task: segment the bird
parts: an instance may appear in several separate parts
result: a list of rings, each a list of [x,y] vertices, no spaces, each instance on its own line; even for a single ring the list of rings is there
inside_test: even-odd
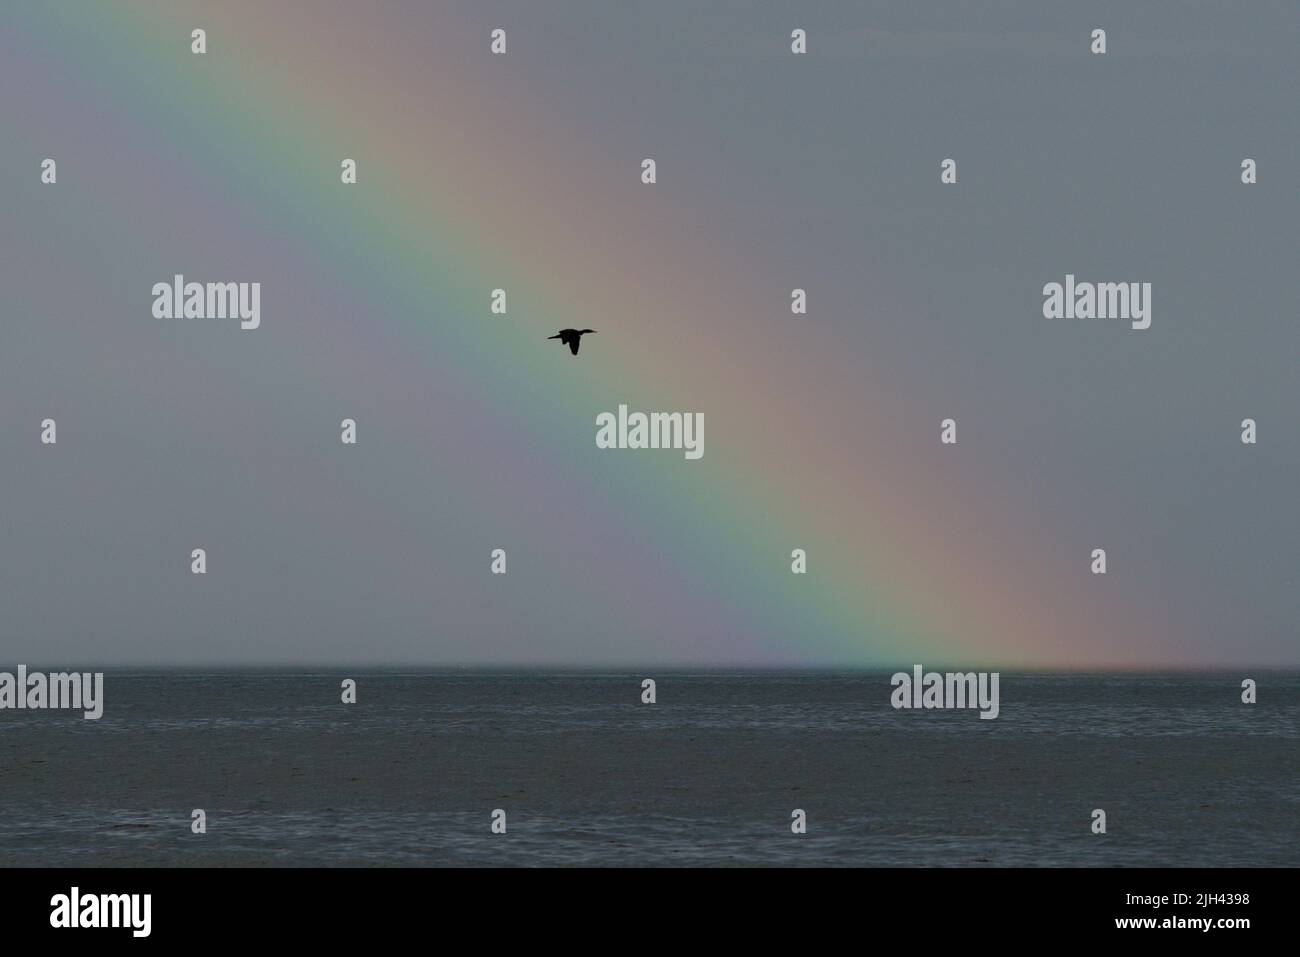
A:
[[[582,330],[570,329],[563,329],[558,334],[547,338],[550,339],[559,339],[562,343],[570,347],[572,354],[577,355],[579,350],[579,342],[582,335],[590,333],[594,334],[596,330],[586,329]]]

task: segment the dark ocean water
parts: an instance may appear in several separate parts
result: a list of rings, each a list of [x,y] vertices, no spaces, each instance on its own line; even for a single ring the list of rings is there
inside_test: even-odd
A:
[[[1087,676],[1002,674],[1000,718],[980,721],[977,711],[894,711],[888,673],[637,674],[109,672],[105,676],[105,715],[98,722],[60,711],[0,711],[0,865],[345,865],[859,865],[1300,866],[1300,673]],[[1240,680],[1259,680],[1259,704],[1240,703]],[[358,679],[358,704],[340,703],[342,677]],[[641,678],[657,679],[658,704],[640,704]],[[507,834],[491,834],[490,817],[496,807],[507,813]],[[807,811],[808,834],[791,834],[791,810]],[[1093,808],[1106,810],[1108,834],[1090,833]],[[193,807],[207,812],[206,835],[189,830]]]

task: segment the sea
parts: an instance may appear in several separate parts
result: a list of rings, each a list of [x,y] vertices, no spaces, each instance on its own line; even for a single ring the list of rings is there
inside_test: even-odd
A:
[[[1087,867],[1300,866],[1300,672],[1137,674],[1001,674],[999,717],[982,721],[978,709],[918,710],[892,708],[890,672],[699,671],[577,672],[547,671],[104,671],[104,715],[96,721],[68,711],[0,710],[0,866],[598,867]],[[1257,681],[1257,703],[1242,703],[1242,679]],[[643,680],[655,681],[655,703],[643,703]],[[346,679],[356,682],[356,703],[342,702]],[[194,833],[199,808],[207,830]]]

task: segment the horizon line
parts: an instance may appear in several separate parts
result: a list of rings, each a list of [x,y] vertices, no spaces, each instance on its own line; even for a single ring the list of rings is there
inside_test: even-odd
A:
[[[1216,674],[1240,672],[1245,669],[1272,672],[1300,672],[1300,663],[1239,662],[1181,666],[1164,664],[1006,665],[907,662],[888,664],[796,664],[667,662],[651,663],[467,663],[394,661],[390,662],[296,661],[234,662],[227,661],[90,663],[77,666],[34,664],[20,661],[12,665],[0,664],[0,672],[15,670],[21,665],[27,672],[92,672],[155,671],[178,672],[271,672],[297,675],[313,671],[371,673],[390,671],[420,671],[436,673],[498,673],[552,675],[559,673],[608,674],[709,672],[718,674],[815,673],[863,673],[911,672],[918,665],[928,672],[981,672],[1033,675],[1099,675]]]

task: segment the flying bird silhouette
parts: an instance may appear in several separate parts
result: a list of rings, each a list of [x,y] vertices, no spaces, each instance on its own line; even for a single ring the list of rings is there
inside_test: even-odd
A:
[[[570,329],[563,329],[558,334],[547,338],[550,339],[560,339],[562,343],[568,345],[574,355],[578,354],[580,337],[585,334],[591,333],[594,334],[596,330],[586,329],[582,330]]]

